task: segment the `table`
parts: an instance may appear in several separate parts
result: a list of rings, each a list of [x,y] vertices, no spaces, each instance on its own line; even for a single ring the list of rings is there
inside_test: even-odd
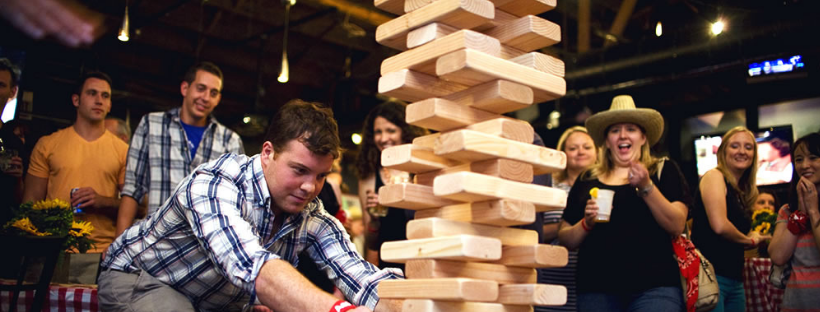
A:
[[[744,267],[744,285],[746,300],[746,311],[749,312],[775,312],[779,311],[779,306],[782,301],[784,290],[774,287],[768,281],[769,274],[771,267],[771,259],[767,258],[750,258],[745,260]]]
[[[95,312],[99,311],[97,299],[97,292],[96,285],[50,284],[48,290],[48,295],[44,304],[42,311],[61,312]],[[35,290],[25,290],[20,292],[20,295],[17,306],[17,311],[29,311],[34,299]],[[11,301],[12,295],[11,291],[0,291],[0,311],[9,311],[9,305]],[[9,285],[13,285],[15,281],[7,280],[0,280],[0,284]]]

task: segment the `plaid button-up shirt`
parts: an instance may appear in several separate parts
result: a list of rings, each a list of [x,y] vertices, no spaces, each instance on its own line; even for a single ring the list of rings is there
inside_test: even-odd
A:
[[[244,149],[240,136],[210,117],[196,153],[195,158],[191,159],[187,136],[180,120],[180,107],[164,112],[157,112],[146,114],[141,120],[134,134],[129,147],[124,185],[121,195],[133,197],[137,202],[141,202],[144,195],[148,194],[149,198],[148,207],[148,213],[155,211],[172,193],[177,184],[185,178],[192,170],[201,164],[213,160],[226,153],[244,154]]]
[[[380,270],[360,257],[341,224],[323,209],[321,201],[314,199],[298,214],[288,215],[278,233],[272,233],[274,217],[271,211],[271,198],[258,155],[250,158],[244,155],[227,154],[201,166],[182,182],[173,195],[161,208],[124,232],[110,247],[101,267],[128,272],[144,271],[186,295],[199,310],[220,310],[229,304],[250,295],[249,303],[256,303],[255,281],[264,262],[274,259],[281,259],[297,266],[300,253],[305,249],[318,266],[354,304],[374,308],[379,299],[375,288],[380,280],[402,277],[401,271],[396,269]]]

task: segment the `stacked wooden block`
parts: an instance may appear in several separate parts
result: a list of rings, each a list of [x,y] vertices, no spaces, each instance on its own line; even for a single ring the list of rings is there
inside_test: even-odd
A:
[[[564,66],[561,60],[533,51],[560,41],[560,26],[536,16],[555,7],[555,0],[375,0],[375,6],[400,16],[378,27],[376,37],[380,44],[404,51],[382,62],[379,93],[410,102],[406,114],[408,123],[440,132],[415,139],[413,143],[389,148],[382,152],[382,166],[416,174],[414,183],[387,185],[378,190],[381,205],[417,210],[415,219],[407,224],[407,240],[382,244],[380,255],[385,262],[406,263],[406,280],[383,281],[377,291],[382,298],[405,299],[404,311],[531,311],[533,305],[563,305],[567,299],[564,286],[536,284],[536,268],[565,266],[567,262],[567,249],[538,243],[538,232],[509,227],[533,223],[537,212],[565,207],[567,193],[560,190],[531,184],[534,175],[562,170],[566,164],[565,153],[532,144],[534,129],[527,123],[500,115],[562,96],[565,92]]]

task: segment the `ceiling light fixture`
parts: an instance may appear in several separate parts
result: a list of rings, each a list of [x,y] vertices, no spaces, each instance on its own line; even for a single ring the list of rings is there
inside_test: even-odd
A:
[[[721,20],[718,20],[712,24],[711,27],[711,33],[715,36],[716,36],[722,33],[725,27],[725,23]]]
[[[120,41],[125,42],[129,41],[130,38],[129,33],[129,22],[128,5],[128,1],[126,1],[125,11],[124,16],[123,23],[120,29],[117,37]]]
[[[283,36],[282,61],[279,75],[277,79],[280,83],[287,83],[289,80],[289,69],[287,57],[287,47],[289,24],[289,14],[291,6],[295,4],[297,0],[282,0],[285,5],[285,18]]]
[[[663,30],[662,24],[661,21],[658,21],[656,25],[655,30],[656,37],[658,37],[662,36]]]

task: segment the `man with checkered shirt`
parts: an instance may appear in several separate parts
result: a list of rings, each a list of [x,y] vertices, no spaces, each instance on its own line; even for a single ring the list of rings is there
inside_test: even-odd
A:
[[[340,148],[337,126],[330,110],[311,103],[292,101],[282,107],[273,119],[260,154],[253,156],[227,154],[214,161],[202,165],[181,182],[170,199],[143,221],[126,230],[109,248],[99,280],[99,299],[102,311],[219,311],[244,309],[287,311],[400,311],[402,302],[395,300],[379,300],[376,290],[379,281],[403,277],[399,270],[391,269],[380,270],[360,257],[341,224],[323,210],[321,201],[316,198]],[[315,287],[294,268],[303,249],[353,304],[339,300]]]

